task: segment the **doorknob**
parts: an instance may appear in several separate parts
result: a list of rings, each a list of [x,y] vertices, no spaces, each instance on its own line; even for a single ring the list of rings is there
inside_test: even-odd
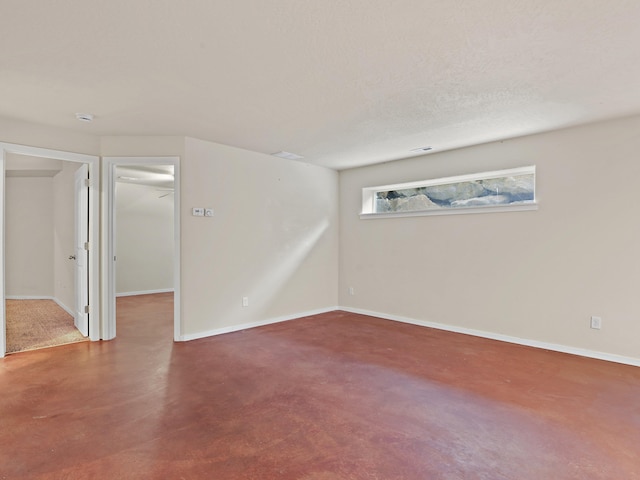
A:
[[[70,260],[75,260],[76,258],[76,256],[75,255],[71,255],[67,258]]]

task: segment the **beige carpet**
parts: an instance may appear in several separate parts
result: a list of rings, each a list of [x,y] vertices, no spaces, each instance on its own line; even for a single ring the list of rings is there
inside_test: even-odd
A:
[[[73,317],[52,300],[6,300],[6,328],[7,353],[12,353],[84,341],[88,340],[75,328]]]

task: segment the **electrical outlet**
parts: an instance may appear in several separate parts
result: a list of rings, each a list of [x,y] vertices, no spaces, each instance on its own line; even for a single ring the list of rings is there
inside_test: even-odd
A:
[[[593,316],[591,318],[590,327],[593,329],[601,329],[602,321],[601,317]]]
[[[248,296],[244,296],[243,298],[242,296],[242,306],[244,307],[248,307],[249,305],[249,298]]]
[[[204,216],[207,217],[213,217],[214,215],[214,210],[211,208],[205,208],[204,212]]]
[[[203,216],[205,215],[204,208],[200,207],[193,207],[192,210],[192,215],[195,216]]]

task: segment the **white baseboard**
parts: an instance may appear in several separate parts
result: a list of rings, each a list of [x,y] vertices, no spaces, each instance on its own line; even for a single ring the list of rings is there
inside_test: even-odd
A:
[[[67,306],[57,299],[55,298],[51,299],[55,302],[64,310],[70,315],[71,315],[74,319],[76,314],[74,313],[72,309],[68,308]]]
[[[173,293],[175,289],[171,288],[169,289],[160,289],[152,290],[138,291],[128,292],[116,293],[116,297],[121,297],[132,296],[143,295],[163,293]]]
[[[328,307],[326,308],[318,309],[309,311],[301,312],[295,314],[271,318],[260,321],[231,326],[192,334],[181,335],[178,341],[187,341],[224,334],[248,329],[271,324],[283,322],[313,315],[316,315],[335,311],[341,309],[338,307]]]
[[[350,307],[328,307],[320,309],[267,319],[260,321],[248,323],[180,336],[179,341],[187,341],[214,336],[257,327],[296,319],[309,316],[340,310],[347,312],[371,316],[384,319],[457,333],[495,340],[574,355],[617,363],[640,367],[640,359],[562,345],[521,338],[507,335],[426,321],[406,317]]]
[[[75,314],[72,309],[69,308],[58,299],[54,297],[50,296],[33,296],[13,295],[9,295],[5,297],[8,300],[51,300],[53,301],[70,315],[75,318]]]
[[[339,309],[347,312],[366,315],[399,322],[458,333],[516,344],[586,357],[635,366],[640,366],[640,359],[584,349],[526,339],[479,330],[471,329],[432,322],[378,312],[348,307],[340,307]]]

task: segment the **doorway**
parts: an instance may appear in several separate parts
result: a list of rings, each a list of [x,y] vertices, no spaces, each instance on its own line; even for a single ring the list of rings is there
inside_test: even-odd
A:
[[[84,248],[88,233],[88,191],[83,180],[88,177],[88,168],[86,164],[14,154],[8,154],[5,167],[5,253],[6,338],[7,354],[82,341],[88,336],[87,314],[83,311],[87,301],[87,252]],[[77,251],[77,245],[83,248]]]
[[[116,326],[119,319],[117,305],[135,303],[146,304],[167,302],[169,295],[173,304],[173,339],[180,340],[180,252],[179,157],[103,157],[103,189],[106,194],[103,213],[105,224],[103,230],[104,251],[103,264],[106,275],[104,295],[104,339],[116,338]]]
[[[34,323],[34,330],[53,330],[53,323],[47,323],[47,319],[71,317],[91,340],[99,340],[98,267],[98,194],[97,189],[98,157],[0,142],[0,171],[2,178],[0,182],[0,249],[2,254],[0,260],[0,289],[2,293],[0,313],[0,358],[7,353],[7,300],[48,300],[32,307],[24,303],[10,305],[11,313],[27,314],[37,312],[45,319]],[[84,169],[92,181],[81,180],[86,201],[82,214],[74,213],[75,172]],[[76,217],[82,218],[83,232],[82,254],[78,260],[79,253],[75,248],[74,223]],[[8,212],[16,202],[21,208],[18,212]],[[76,286],[76,272],[80,272],[81,286]],[[58,339],[58,344],[67,343],[68,337]],[[11,221],[11,230],[7,231],[7,221]],[[5,177],[7,171],[12,172],[8,181]],[[8,256],[7,247],[15,249]],[[56,340],[48,339],[43,346],[52,346],[46,343]],[[57,336],[65,337],[62,332],[58,330]],[[54,223],[59,229],[53,229]]]

